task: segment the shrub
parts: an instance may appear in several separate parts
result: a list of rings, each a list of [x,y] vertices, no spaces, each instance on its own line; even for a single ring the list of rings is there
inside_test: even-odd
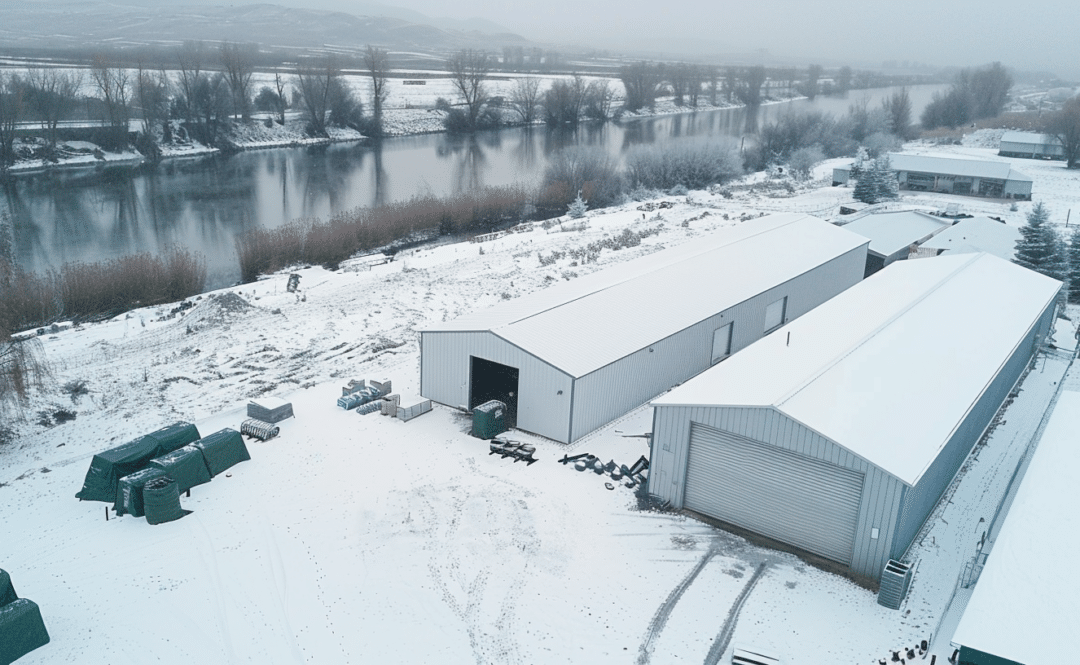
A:
[[[809,179],[811,175],[813,167],[825,159],[825,155],[819,146],[811,146],[794,151],[788,161],[789,168],[793,176],[805,179]]]
[[[593,208],[605,207],[617,201],[622,192],[622,179],[615,160],[605,152],[576,146],[562,150],[552,161],[546,169],[537,203],[538,212],[544,217],[556,216],[563,213],[578,194]]]
[[[235,239],[243,282],[252,282],[260,275],[298,264],[313,264],[336,268],[340,262],[360,251],[371,251],[411,237],[423,237],[454,233],[484,233],[522,219],[534,195],[531,190],[520,186],[490,188],[446,198],[422,196],[376,208],[359,208],[342,212],[325,222],[318,220],[298,220],[276,229],[255,229]]]
[[[693,189],[704,189],[711,185],[725,183],[743,174],[741,162],[735,141],[717,141],[701,142],[697,140],[679,140],[663,146],[651,145],[633,147],[626,156],[627,180],[637,188],[668,190],[678,185]]]

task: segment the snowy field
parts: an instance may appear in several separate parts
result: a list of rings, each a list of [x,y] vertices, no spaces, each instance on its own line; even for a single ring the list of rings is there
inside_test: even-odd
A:
[[[702,192],[667,199],[674,207],[642,211],[638,202],[590,216],[587,230],[535,229],[482,244],[454,243],[408,251],[390,263],[357,272],[303,268],[300,294],[286,293],[284,275],[206,295],[183,318],[169,318],[169,307],[138,310],[109,322],[66,330],[42,339],[58,385],[84,378],[91,392],[75,404],[58,390],[34,406],[44,412],[75,409],[77,420],[47,428],[28,422],[16,442],[0,449],[0,557],[20,593],[39,603],[53,642],[19,662],[495,663],[633,663],[716,662],[736,643],[774,649],[790,663],[869,663],[932,636],[939,659],[951,653],[946,635],[958,604],[947,609],[958,579],[1026,447],[1072,360],[1070,351],[1054,351],[1042,356],[988,442],[970,459],[948,501],[931,519],[909,558],[918,566],[907,601],[899,613],[878,606],[874,594],[848,581],[678,514],[640,511],[632,489],[555,462],[561,455],[587,452],[628,465],[649,451],[643,439],[622,436],[648,431],[652,414],[645,406],[569,447],[522,434],[537,445],[538,462],[530,466],[487,455],[487,443],[467,436],[468,418],[442,406],[410,423],[337,409],[338,388],[350,378],[393,379],[395,392],[418,391],[418,328],[681,242],[763,212],[794,210],[832,217],[852,191],[813,183],[790,194],[758,176],[735,188],[731,199]],[[105,520],[104,504],[75,500],[92,454],[177,420],[195,421],[203,435],[241,423],[247,398],[270,393],[292,401],[297,418],[283,422],[281,438],[250,445],[252,459],[181,499],[190,516],[157,527],[130,516]],[[661,226],[635,248],[604,252],[597,264],[541,266],[536,255],[583,246],[610,234]],[[1061,209],[1078,190],[1079,173],[1065,173],[1058,163],[1015,160],[1035,181],[1036,199]],[[938,209],[955,199],[968,212],[993,213],[1019,225],[1030,203],[1013,213],[1000,201],[905,193],[904,202]],[[955,146],[949,152],[985,156],[988,150]],[[1058,344],[1072,336],[1072,325],[1062,321]]]

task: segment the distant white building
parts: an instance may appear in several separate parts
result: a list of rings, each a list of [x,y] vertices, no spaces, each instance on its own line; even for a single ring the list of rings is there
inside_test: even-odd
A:
[[[867,257],[865,277],[896,261],[907,259],[912,248],[932,238],[950,227],[952,220],[934,216],[920,211],[910,210],[906,211],[888,211],[869,214],[843,225],[845,229],[866,237],[870,240]]]
[[[952,226],[942,231],[919,246],[917,254],[918,258],[951,254],[986,252],[1007,260],[1013,260],[1017,241],[1022,237],[1018,228],[987,217],[975,217],[959,220]]]
[[[1011,131],[1003,134],[999,147],[999,155],[1011,157],[1053,159],[1064,159],[1064,148],[1057,138],[1046,134]]]
[[[1003,198],[1030,200],[1033,179],[1015,170],[1006,162],[966,159],[938,156],[889,153],[892,170],[897,174],[900,189]],[[833,186],[847,184],[851,178],[851,164],[834,168]]]

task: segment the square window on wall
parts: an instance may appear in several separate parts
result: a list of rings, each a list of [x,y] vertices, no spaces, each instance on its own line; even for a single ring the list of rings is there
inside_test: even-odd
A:
[[[765,311],[765,316],[764,331],[769,332],[781,326],[785,322],[787,295],[768,305]]]

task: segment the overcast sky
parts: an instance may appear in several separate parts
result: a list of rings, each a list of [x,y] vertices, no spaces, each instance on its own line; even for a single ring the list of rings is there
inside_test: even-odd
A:
[[[587,43],[601,47],[675,50],[680,44],[721,54],[766,49],[774,56],[809,61],[879,65],[885,60],[915,61],[938,65],[979,65],[997,60],[1016,69],[1055,71],[1064,76],[1080,78],[1080,0],[905,0],[899,3],[876,0],[777,0],[732,2],[728,0],[624,0],[603,2],[580,0],[383,0],[384,4],[403,6],[432,16],[483,17],[501,24],[533,40]],[[350,11],[350,0],[277,0],[283,4]]]

